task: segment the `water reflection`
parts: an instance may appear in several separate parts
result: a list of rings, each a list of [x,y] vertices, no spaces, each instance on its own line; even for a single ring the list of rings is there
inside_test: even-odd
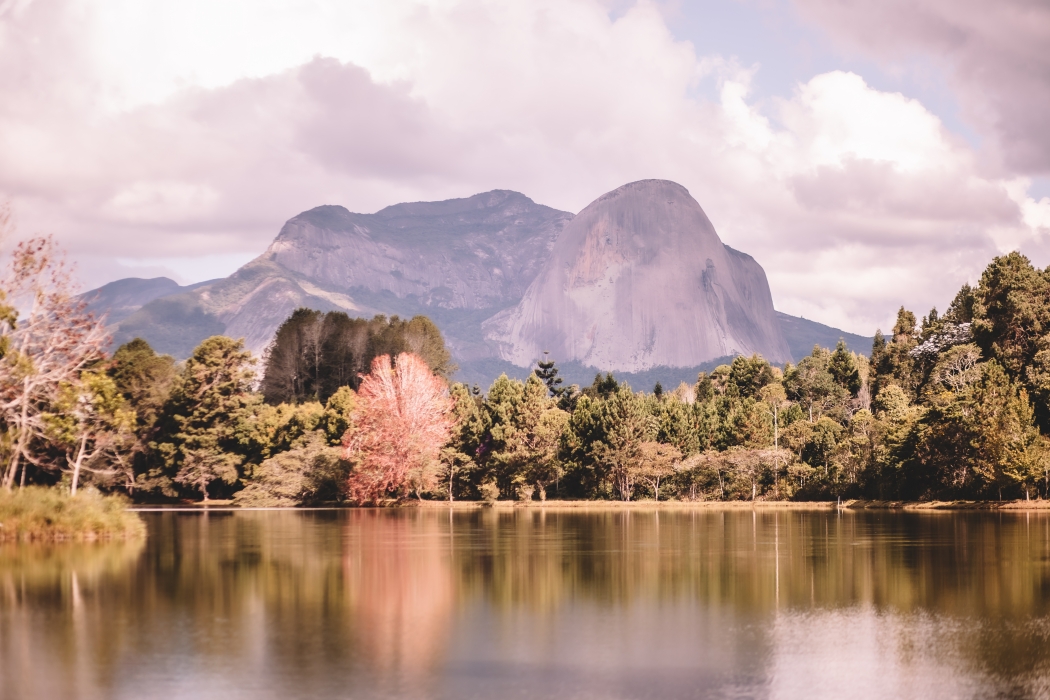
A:
[[[0,547],[0,698],[305,697],[1041,697],[1050,696],[1050,518],[1042,514],[924,513],[489,510],[476,511],[404,510],[150,514],[147,543]]]

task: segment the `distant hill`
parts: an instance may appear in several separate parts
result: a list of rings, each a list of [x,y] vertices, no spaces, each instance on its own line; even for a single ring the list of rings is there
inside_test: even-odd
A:
[[[111,323],[120,321],[155,299],[178,292],[183,288],[173,280],[165,277],[147,279],[137,278],[127,278],[115,281],[81,295],[80,298],[86,302],[88,310],[99,316],[108,313],[108,319]]]
[[[833,349],[841,338],[850,350],[866,356],[870,356],[874,338],[850,333],[810,320],[785,314],[778,311],[776,315],[782,332],[788,344],[793,360],[797,361],[811,353],[815,345]]]
[[[211,280],[191,285],[183,286],[165,276],[155,278],[126,278],[112,282],[78,296],[87,303],[87,310],[99,316],[107,313],[107,319],[111,324],[119,322],[136,312],[145,305],[157,299],[170,296],[184,291],[188,291],[212,284],[216,280]]]

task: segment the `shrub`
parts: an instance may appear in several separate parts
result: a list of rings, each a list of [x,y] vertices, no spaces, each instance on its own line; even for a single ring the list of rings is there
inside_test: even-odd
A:
[[[234,502],[239,505],[253,507],[284,507],[342,500],[344,488],[351,466],[340,458],[341,448],[328,446],[324,431],[316,431],[294,442],[290,450],[278,454],[256,467],[245,488],[234,496]]]
[[[0,492],[0,540],[68,540],[125,539],[138,538],[145,535],[145,524],[137,514],[127,510],[127,498],[117,495],[103,495],[92,487],[81,489],[75,497],[63,487],[50,488],[31,486],[17,490]]]

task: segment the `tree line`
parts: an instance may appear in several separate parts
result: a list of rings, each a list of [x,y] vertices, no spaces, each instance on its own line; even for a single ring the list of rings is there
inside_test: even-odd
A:
[[[554,362],[544,358],[525,382],[502,375],[485,391],[448,380],[455,369],[437,327],[425,317],[352,319],[345,314],[298,309],[283,325],[260,363],[236,340],[220,336],[207,339],[182,364],[155,352],[139,338],[108,354],[104,320],[93,317],[73,294],[71,277],[50,239],[33,239],[17,246],[0,297],[0,396],[2,483],[8,489],[27,483],[66,483],[74,494],[82,482],[142,499],[231,498],[244,504],[279,505],[326,502],[377,503],[392,498],[495,499],[819,499],[860,497],[893,500],[1050,497],[1050,406],[1050,271],[1040,270],[1018,252],[995,258],[973,288],[964,285],[943,315],[932,309],[922,320],[902,307],[890,335],[876,334],[870,358],[850,352],[841,341],[834,350],[818,348],[797,363],[776,367],[759,356],[740,357],[671,390],[636,391],[610,374],[598,374],[590,387],[564,386]]]

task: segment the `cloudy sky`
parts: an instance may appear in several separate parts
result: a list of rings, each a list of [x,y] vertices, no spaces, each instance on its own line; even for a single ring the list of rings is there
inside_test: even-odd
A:
[[[609,189],[639,178],[667,178],[685,185],[708,213],[725,243],[751,254],[766,268],[777,308],[862,334],[887,325],[902,302],[924,314],[933,304],[943,309],[961,283],[975,280],[993,255],[1019,248],[1041,266],[1050,264],[1050,6],[1045,0],[680,0],[0,0],[0,196],[13,207],[20,235],[51,232],[64,243],[88,287],[122,277],[166,274],[186,283],[228,274],[263,250],[290,216],[323,203],[369,213],[395,202],[459,197],[498,188],[519,190],[540,203],[575,212]]]

